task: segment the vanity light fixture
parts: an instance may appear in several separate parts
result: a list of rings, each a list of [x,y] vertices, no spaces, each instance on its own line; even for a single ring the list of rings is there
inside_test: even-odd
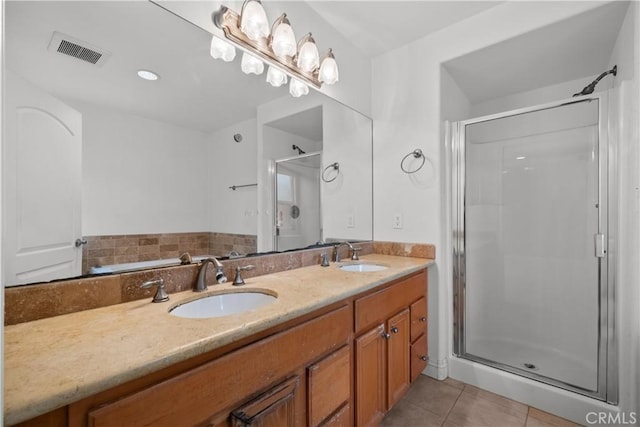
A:
[[[232,62],[236,55],[236,51],[234,46],[228,42],[219,38],[213,35],[210,47],[210,55],[215,59],[221,59],[226,62]]]
[[[211,56],[230,62],[235,54],[235,49],[232,55],[228,46],[236,46],[244,51],[241,66],[242,71],[246,73],[262,74],[265,62],[269,67],[266,81],[276,88],[287,83],[287,76],[291,77],[289,90],[292,96],[297,97],[308,94],[310,85],[319,90],[322,84],[335,84],[339,79],[338,66],[331,48],[321,58],[311,33],[307,34],[296,43],[295,35],[288,17],[284,13],[275,20],[270,31],[267,18],[260,0],[245,0],[240,15],[224,6],[213,14],[213,23],[223,31],[228,43],[214,36],[211,45]]]
[[[137,71],[137,75],[141,78],[145,80],[154,81],[159,79],[159,75],[149,70],[146,70],[142,69]]]

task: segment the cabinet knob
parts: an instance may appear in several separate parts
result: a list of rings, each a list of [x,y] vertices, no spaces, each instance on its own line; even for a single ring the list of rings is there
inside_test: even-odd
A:
[[[419,359],[423,361],[427,361],[428,359],[428,357],[423,355],[418,357],[420,358]]]
[[[422,322],[426,322],[427,320],[428,319],[424,316],[423,316],[419,318],[419,321]]]
[[[380,335],[384,338],[388,340],[392,337],[391,336],[389,333],[384,333],[384,332]]]
[[[394,327],[390,327],[392,328],[390,329],[392,333],[396,334],[400,331],[399,330],[397,327],[393,326]]]

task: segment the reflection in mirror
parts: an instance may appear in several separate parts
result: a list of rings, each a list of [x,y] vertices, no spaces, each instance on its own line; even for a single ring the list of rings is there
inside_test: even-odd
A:
[[[237,65],[211,59],[209,52],[211,34],[149,2],[129,1],[24,2],[8,0],[5,4],[5,137],[3,141],[3,283],[8,286],[72,277],[90,273],[107,273],[157,265],[156,260],[165,259],[167,264],[178,263],[180,254],[225,256],[275,250],[274,161],[297,155],[293,143],[307,152],[321,151],[321,167],[348,156],[354,162],[334,186],[320,186],[322,204],[317,208],[325,238],[371,240],[371,120],[315,91],[301,99],[290,98],[286,87],[274,88],[264,83],[263,76],[245,76]],[[284,140],[294,140],[282,154],[274,150],[272,137],[279,135]],[[138,77],[138,70],[150,70],[160,77],[153,82]],[[348,151],[361,144],[367,145],[364,157]],[[320,128],[320,137],[308,137]]]
[[[312,245],[322,241],[320,182],[320,153],[301,154],[300,156],[276,161],[275,181],[276,191],[275,250],[285,250]]]

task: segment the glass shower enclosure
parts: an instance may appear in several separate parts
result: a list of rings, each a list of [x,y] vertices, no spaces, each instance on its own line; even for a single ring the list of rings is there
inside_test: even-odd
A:
[[[609,202],[608,179],[610,167],[606,129],[606,96],[596,95],[455,123],[453,140],[454,172],[453,176],[454,282],[454,352],[458,356],[602,400],[616,401],[614,377],[613,307],[608,272]]]

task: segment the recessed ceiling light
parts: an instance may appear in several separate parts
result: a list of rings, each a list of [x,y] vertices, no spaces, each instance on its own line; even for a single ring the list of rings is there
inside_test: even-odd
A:
[[[522,160],[526,158],[525,156],[520,156],[515,158],[518,160]]]
[[[138,69],[137,74],[140,78],[147,80],[154,81],[159,79],[159,75],[151,71],[147,70],[139,70]]]

